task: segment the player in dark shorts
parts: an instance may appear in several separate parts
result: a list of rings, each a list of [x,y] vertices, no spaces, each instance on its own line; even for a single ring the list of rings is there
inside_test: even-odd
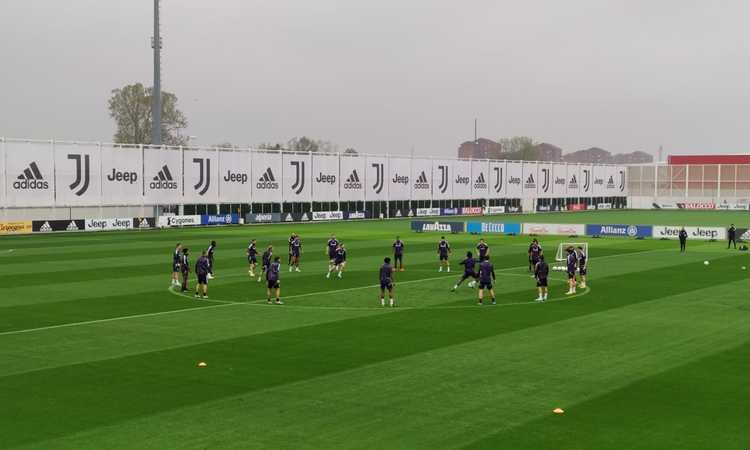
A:
[[[266,272],[267,288],[267,303],[271,304],[272,293],[275,289],[275,304],[284,304],[280,299],[280,271],[281,273],[280,257],[276,256]]]
[[[439,272],[442,272],[445,266],[447,272],[450,272],[450,266],[449,257],[451,254],[451,249],[449,243],[446,241],[444,236],[442,236],[438,244],[437,251],[439,258],[440,264],[439,268]]]
[[[255,269],[257,265],[257,255],[258,253],[256,239],[252,239],[247,249],[246,253],[249,266],[249,270],[248,272],[250,277],[255,277]]]
[[[214,253],[217,245],[216,241],[212,240],[209,246],[206,251],[209,264],[209,271],[207,277],[209,279],[214,279]]]
[[[337,270],[337,277],[342,279],[342,274],[345,268],[346,264],[347,252],[343,243],[339,243],[339,245],[336,250],[332,264],[332,265],[326,277],[326,278],[330,278],[331,270]]]
[[[682,227],[678,235],[680,243],[680,252],[685,254],[686,250],[686,242],[688,237],[688,233],[686,231],[684,227]]]
[[[567,255],[566,260],[569,289],[566,295],[576,294],[576,280],[577,256],[572,246],[567,248]]]
[[[180,286],[179,278],[181,270],[180,266],[181,256],[181,243],[177,243],[177,244],[173,253],[173,257],[171,269],[171,286]]]
[[[540,260],[541,256],[543,255],[543,251],[537,239],[533,239],[530,245],[528,250],[529,266],[529,270],[532,274],[532,277],[535,277],[535,269],[536,265]]]
[[[390,307],[395,307],[395,303],[393,291],[393,273],[395,270],[390,264],[392,260],[388,257],[384,258],[384,263],[379,270],[380,292],[380,296],[381,306],[385,307],[385,291],[388,291],[390,303]]]
[[[207,298],[207,293],[208,277],[210,269],[210,263],[206,251],[203,251],[200,258],[196,261],[195,269],[197,277],[197,282],[195,294],[195,298],[199,298],[202,293],[202,298]]]
[[[294,234],[294,239],[291,244],[291,255],[292,253],[291,264],[288,271],[292,272],[293,271],[300,272],[299,264],[302,247],[301,241],[299,235]]]
[[[334,234],[332,234],[330,239],[327,242],[326,251],[328,256],[329,262],[329,274],[333,270],[333,266],[336,253],[339,243]]]
[[[548,284],[549,266],[544,259],[544,255],[540,255],[539,259],[534,268],[534,273],[538,290],[538,298],[535,300],[538,302],[545,302],[548,298]]]
[[[479,240],[481,241],[477,244],[476,248],[478,252],[478,258],[480,263],[485,260],[490,258],[489,257],[489,247],[483,238]]]
[[[473,280],[469,283],[469,287],[473,287],[476,283],[478,276],[476,272],[475,273],[476,262],[471,252],[466,252],[466,258],[458,264],[465,266],[464,267],[464,272],[462,276],[459,280],[450,291],[455,292],[461,284],[468,278],[473,278]]]
[[[392,245],[394,254],[394,270],[404,271],[403,262],[404,242],[400,240],[400,236],[397,236],[396,239]]]
[[[578,270],[581,280],[579,287],[585,290],[587,286],[586,282],[587,278],[587,257],[582,246],[578,246],[577,250]]]
[[[491,301],[494,306],[496,304],[495,293],[493,287],[493,282],[496,278],[495,275],[494,268],[489,259],[489,255],[487,255],[486,259],[479,264],[479,279],[478,302],[479,306],[483,304],[484,289],[488,289],[491,297]]]
[[[181,257],[180,266],[182,274],[181,292],[185,292],[189,290],[188,284],[189,272],[190,268],[189,257],[189,248],[183,248]]]
[[[272,245],[269,245],[266,250],[262,255],[262,271],[259,275],[257,281],[261,283],[262,276],[266,273],[272,262],[273,253],[273,249]]]
[[[293,258],[292,251],[292,245],[296,237],[296,233],[292,233],[289,238],[288,241],[288,264],[291,268],[292,264],[292,260]]]
[[[734,224],[730,224],[730,226],[727,231],[728,241],[728,245],[727,249],[729,249],[733,245],[735,250],[737,248],[736,243],[736,228]]]

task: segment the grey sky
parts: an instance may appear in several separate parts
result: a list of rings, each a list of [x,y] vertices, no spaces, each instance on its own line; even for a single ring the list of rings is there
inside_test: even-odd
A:
[[[188,131],[202,146],[228,141],[243,145],[307,135],[373,153],[409,153],[412,145],[420,155],[454,155],[459,142],[472,138],[474,117],[479,117],[480,135],[491,138],[525,134],[563,147],[567,152],[596,145],[613,151],[654,150],[662,143],[667,152],[738,152],[747,150],[750,64],[746,23],[750,10],[748,1],[638,0],[529,0],[523,1],[361,0],[163,0],[164,88],[177,94],[190,123]],[[0,136],[111,141],[114,128],[105,108],[110,89],[138,81],[151,85],[151,0],[4,0],[0,5]]]

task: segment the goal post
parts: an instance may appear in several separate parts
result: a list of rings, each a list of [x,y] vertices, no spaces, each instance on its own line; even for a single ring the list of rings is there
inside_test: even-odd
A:
[[[567,249],[571,247],[577,250],[579,246],[583,248],[583,251],[587,258],[590,258],[588,244],[587,242],[561,242],[558,246],[555,258],[556,263],[565,263],[567,260]],[[556,264],[553,268],[553,270],[566,270],[566,264]]]

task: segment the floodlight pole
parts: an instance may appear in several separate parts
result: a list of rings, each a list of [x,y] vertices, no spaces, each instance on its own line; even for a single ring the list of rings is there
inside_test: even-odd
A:
[[[154,33],[152,38],[153,58],[153,68],[154,72],[153,77],[152,106],[152,121],[151,144],[155,146],[162,146],[161,125],[161,88],[160,65],[160,56],[162,45],[160,33],[159,6],[159,0],[154,0]]]

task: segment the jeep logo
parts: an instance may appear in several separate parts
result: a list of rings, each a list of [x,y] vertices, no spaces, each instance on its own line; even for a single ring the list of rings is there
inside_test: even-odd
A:
[[[464,184],[468,185],[470,182],[470,177],[463,177],[459,175],[458,175],[455,181],[456,184]]]
[[[409,176],[400,176],[396,173],[392,181],[395,184],[408,184],[409,180]]]
[[[248,180],[248,175],[245,173],[232,173],[231,171],[227,171],[227,174],[223,178],[224,182],[233,183],[246,184]]]
[[[318,183],[325,183],[332,184],[332,185],[336,183],[336,176],[334,175],[324,175],[322,172],[318,174],[320,175],[314,180]]]
[[[124,172],[113,168],[112,173],[107,175],[107,180],[114,182],[122,182],[126,183],[133,184],[138,180],[138,176],[136,172]]]

